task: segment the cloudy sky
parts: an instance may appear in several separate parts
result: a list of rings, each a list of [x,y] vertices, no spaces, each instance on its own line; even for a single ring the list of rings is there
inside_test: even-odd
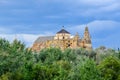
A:
[[[40,36],[44,36],[53,35],[63,27],[61,26],[65,26],[66,31],[67,29],[73,36],[77,31],[80,35],[81,38],[83,35],[84,29],[86,25],[90,28],[89,29],[92,39],[93,47],[95,48],[103,45],[107,47],[113,48],[117,48],[120,47],[120,0],[0,0],[0,37],[5,38],[11,41],[17,37],[20,40],[24,42],[27,46],[31,46],[35,39]]]

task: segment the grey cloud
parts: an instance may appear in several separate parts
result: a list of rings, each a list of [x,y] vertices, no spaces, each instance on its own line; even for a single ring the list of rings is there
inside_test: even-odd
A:
[[[94,31],[99,32],[103,30],[113,30],[119,28],[120,22],[113,21],[107,20],[97,20],[90,22],[90,23],[78,25],[68,28],[73,31],[77,31],[82,30],[87,26],[91,29],[90,30]]]

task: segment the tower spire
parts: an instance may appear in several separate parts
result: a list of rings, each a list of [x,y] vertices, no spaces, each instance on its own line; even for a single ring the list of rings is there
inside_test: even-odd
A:
[[[84,35],[84,40],[85,40],[90,43],[91,43],[91,39],[88,28],[86,25]]]
[[[84,45],[87,49],[92,49],[91,37],[90,36],[89,31],[87,26],[86,25],[84,35],[83,39]]]
[[[88,31],[88,26],[86,26],[85,29],[85,31]]]

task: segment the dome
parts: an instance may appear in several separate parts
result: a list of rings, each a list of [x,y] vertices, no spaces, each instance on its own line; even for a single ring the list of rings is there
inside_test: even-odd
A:
[[[59,34],[64,33],[71,34],[69,32],[64,29],[62,29],[58,32],[56,33]]]

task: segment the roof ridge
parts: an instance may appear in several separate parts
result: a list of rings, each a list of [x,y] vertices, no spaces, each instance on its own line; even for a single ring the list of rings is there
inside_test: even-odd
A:
[[[61,29],[61,30],[57,32],[57,34],[62,33],[66,33],[70,34],[67,30],[63,29]]]

